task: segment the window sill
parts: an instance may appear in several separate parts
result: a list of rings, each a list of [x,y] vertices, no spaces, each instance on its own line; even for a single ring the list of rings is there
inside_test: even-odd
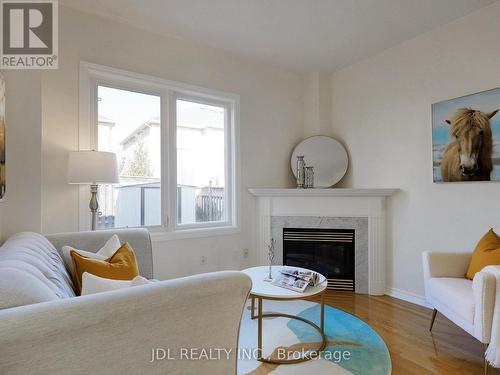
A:
[[[175,240],[197,238],[237,234],[241,232],[240,227],[230,226],[225,227],[207,228],[191,229],[179,230],[171,232],[165,231],[151,231],[151,242],[162,242],[164,241]]]

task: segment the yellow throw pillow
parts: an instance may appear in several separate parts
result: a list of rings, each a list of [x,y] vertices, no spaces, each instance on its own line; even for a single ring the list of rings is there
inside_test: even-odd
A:
[[[480,271],[485,267],[489,265],[500,265],[500,237],[491,228],[481,239],[478,243],[472,255],[470,263],[465,277],[472,280],[475,274]]]
[[[139,272],[135,255],[128,243],[124,243],[111,257],[105,260],[102,260],[86,257],[73,250],[71,251],[71,255],[73,263],[73,277],[75,285],[77,289],[77,293],[80,295],[82,283],[82,273],[87,272],[97,276],[109,279],[122,280],[130,280],[139,275]]]

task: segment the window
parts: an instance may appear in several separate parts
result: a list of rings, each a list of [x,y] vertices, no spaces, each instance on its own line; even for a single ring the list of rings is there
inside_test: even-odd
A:
[[[236,178],[236,114],[238,98],[233,95],[220,93],[163,80],[86,63],[81,63],[81,88],[80,149],[92,149],[115,152],[119,163],[120,181],[117,185],[101,185],[98,192],[99,206],[98,229],[143,226],[160,233],[201,233],[205,230],[216,234],[218,229],[237,229],[235,196]],[[81,229],[88,229],[88,209],[84,203],[88,197],[88,192],[81,190],[80,215]]]
[[[98,190],[100,209],[97,224],[98,229],[117,227],[131,227],[161,225],[161,197],[160,112],[160,97],[156,96],[98,85],[97,99],[98,103],[98,150],[113,152],[117,154],[120,181],[119,185],[101,185]]]
[[[184,99],[176,99],[175,107],[176,115],[177,184],[177,224],[181,226],[202,223],[225,222],[227,218],[227,199],[225,186],[226,176],[226,157],[225,142],[227,130],[226,125],[227,109],[220,105],[206,104],[201,101],[196,101]]]

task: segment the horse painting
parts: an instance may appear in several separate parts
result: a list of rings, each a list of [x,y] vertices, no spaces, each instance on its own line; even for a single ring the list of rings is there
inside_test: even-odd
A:
[[[499,110],[487,113],[468,108],[459,108],[449,120],[446,120],[450,127],[449,134],[454,140],[449,143],[443,151],[441,163],[441,173],[443,181],[447,182],[470,181],[490,181],[493,167],[492,162],[492,133],[490,124],[490,120]]]

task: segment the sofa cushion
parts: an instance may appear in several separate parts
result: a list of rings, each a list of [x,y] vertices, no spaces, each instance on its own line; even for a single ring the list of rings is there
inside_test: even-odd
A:
[[[30,276],[30,280],[33,279],[38,281],[42,285],[49,290],[58,298],[67,298],[75,296],[72,280],[65,268],[62,258],[54,247],[46,238],[39,234],[29,232],[25,232],[14,235],[8,239],[0,249],[0,267],[2,272],[6,269],[14,269]]]
[[[8,308],[55,300],[60,299],[54,292],[54,291],[38,278],[25,271],[14,268],[3,267],[0,271],[0,309]]]
[[[22,261],[16,260],[2,260],[0,263],[0,273],[4,271],[4,269],[14,269],[25,272],[36,278],[40,282],[50,289],[56,295],[60,298],[64,298],[64,293],[60,291],[57,285],[51,281],[36,267],[28,263]]]
[[[455,278],[438,277],[429,279],[429,289],[430,297],[444,305],[449,309],[457,314],[467,321],[473,324],[474,318],[474,299],[472,285],[472,281],[465,278]]]

